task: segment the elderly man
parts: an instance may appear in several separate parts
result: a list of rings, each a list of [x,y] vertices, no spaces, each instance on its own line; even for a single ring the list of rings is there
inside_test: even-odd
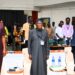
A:
[[[48,36],[46,30],[42,29],[43,24],[39,19],[36,23],[36,29],[31,30],[29,34],[29,40],[28,44],[30,44],[28,46],[29,58],[32,62],[31,69],[31,71],[30,75],[47,75],[47,65],[46,60],[48,57],[48,51],[47,44]]]

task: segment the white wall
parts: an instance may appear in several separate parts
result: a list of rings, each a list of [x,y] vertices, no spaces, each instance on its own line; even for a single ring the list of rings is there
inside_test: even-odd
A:
[[[5,9],[18,10],[33,10],[34,9],[33,4],[33,0],[0,0],[0,9]]]
[[[34,3],[35,6],[41,6],[50,5],[63,3],[68,2],[74,2],[75,0],[35,0]]]
[[[75,5],[73,4],[69,4],[71,5],[66,5],[62,6],[60,5],[56,7],[52,6],[54,7],[49,7],[41,8],[39,14],[38,18],[39,16],[39,18],[44,17],[50,17],[51,19],[51,24],[54,20],[55,21],[57,26],[60,20],[66,21],[65,20],[65,18],[68,17],[73,18],[71,17],[75,16]]]
[[[15,10],[40,10],[33,6],[41,6],[50,5],[62,3],[67,2],[71,2],[75,1],[75,0],[0,0],[0,9],[4,9]]]

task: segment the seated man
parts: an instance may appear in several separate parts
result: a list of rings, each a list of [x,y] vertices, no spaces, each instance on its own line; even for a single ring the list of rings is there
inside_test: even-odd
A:
[[[58,44],[62,45],[63,43],[64,45],[64,37],[62,27],[64,23],[63,21],[60,21],[59,25],[56,29],[55,34],[56,32],[56,37]]]

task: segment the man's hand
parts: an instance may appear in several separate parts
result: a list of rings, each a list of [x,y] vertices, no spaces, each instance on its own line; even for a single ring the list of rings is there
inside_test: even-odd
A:
[[[60,37],[61,40],[64,38]]]
[[[4,57],[5,56],[7,52],[4,48],[3,53]]]
[[[30,53],[29,58],[31,61],[32,59],[32,55]]]
[[[71,39],[71,37],[67,37],[67,39]]]
[[[46,60],[49,59],[49,55],[45,55],[44,57]]]
[[[49,59],[49,56],[47,55],[46,59]]]

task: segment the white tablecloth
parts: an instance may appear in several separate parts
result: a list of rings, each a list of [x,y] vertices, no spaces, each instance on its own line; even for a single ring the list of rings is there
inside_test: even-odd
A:
[[[50,75],[66,75],[66,74],[65,70],[64,72],[54,72],[50,71],[50,66],[52,66],[52,57],[56,58],[55,59],[55,65],[59,66],[57,65],[59,65],[58,62],[58,58],[61,57],[61,66],[67,67],[66,66],[66,62],[65,57],[66,59],[65,54],[64,52],[59,52],[61,53],[58,52],[56,53],[50,53],[49,60],[48,58],[47,65],[48,73],[46,74]],[[63,74],[61,74],[61,73],[62,73]]]
[[[2,71],[1,75],[9,75],[7,72],[8,70],[14,67],[18,67],[22,69],[24,69],[24,55],[22,54],[7,54],[3,59],[2,67]],[[16,74],[19,75],[23,75],[23,73],[21,74]],[[16,75],[15,73],[14,75]],[[12,75],[13,75],[13,74],[12,73]]]
[[[73,66],[72,65],[73,65],[73,56],[71,52],[71,48],[70,47],[67,47],[65,48],[65,52],[64,53],[59,53],[59,54],[57,53],[54,54],[52,53],[50,54],[50,59],[49,58],[47,62],[48,64],[47,64],[47,68],[48,70],[47,71],[48,71],[48,74],[47,75],[68,75],[66,73],[68,73],[70,75],[71,74],[71,75],[75,75],[73,72]],[[4,59],[3,59],[3,65],[2,65],[2,74],[1,75],[10,75],[10,74],[7,74],[7,72],[6,72],[8,69],[11,66],[12,67],[14,64],[15,66],[18,65],[19,66],[18,64],[20,64],[20,67],[22,67],[23,66],[23,61],[24,61],[24,75],[30,75],[31,61],[29,60],[28,49],[27,48],[26,49],[23,49],[23,54],[17,54],[15,55],[15,54],[9,54],[4,57]],[[51,59],[53,55],[56,57],[56,61],[57,61],[57,59],[59,57],[60,54],[62,59],[62,65],[65,65],[67,63],[67,69],[68,71],[67,72],[53,72],[49,70],[49,67],[51,65]],[[17,74],[17,75],[23,75],[23,73],[22,74]],[[12,74],[12,75],[16,75],[16,74]],[[10,66],[7,66],[7,65],[10,65]],[[15,62],[13,62],[15,60]],[[66,52],[66,55],[65,55]],[[66,62],[65,59],[66,59]],[[18,59],[16,60],[16,59]],[[57,64],[57,62],[56,63]],[[24,54],[24,55],[23,54]],[[70,65],[71,64],[71,65]]]

